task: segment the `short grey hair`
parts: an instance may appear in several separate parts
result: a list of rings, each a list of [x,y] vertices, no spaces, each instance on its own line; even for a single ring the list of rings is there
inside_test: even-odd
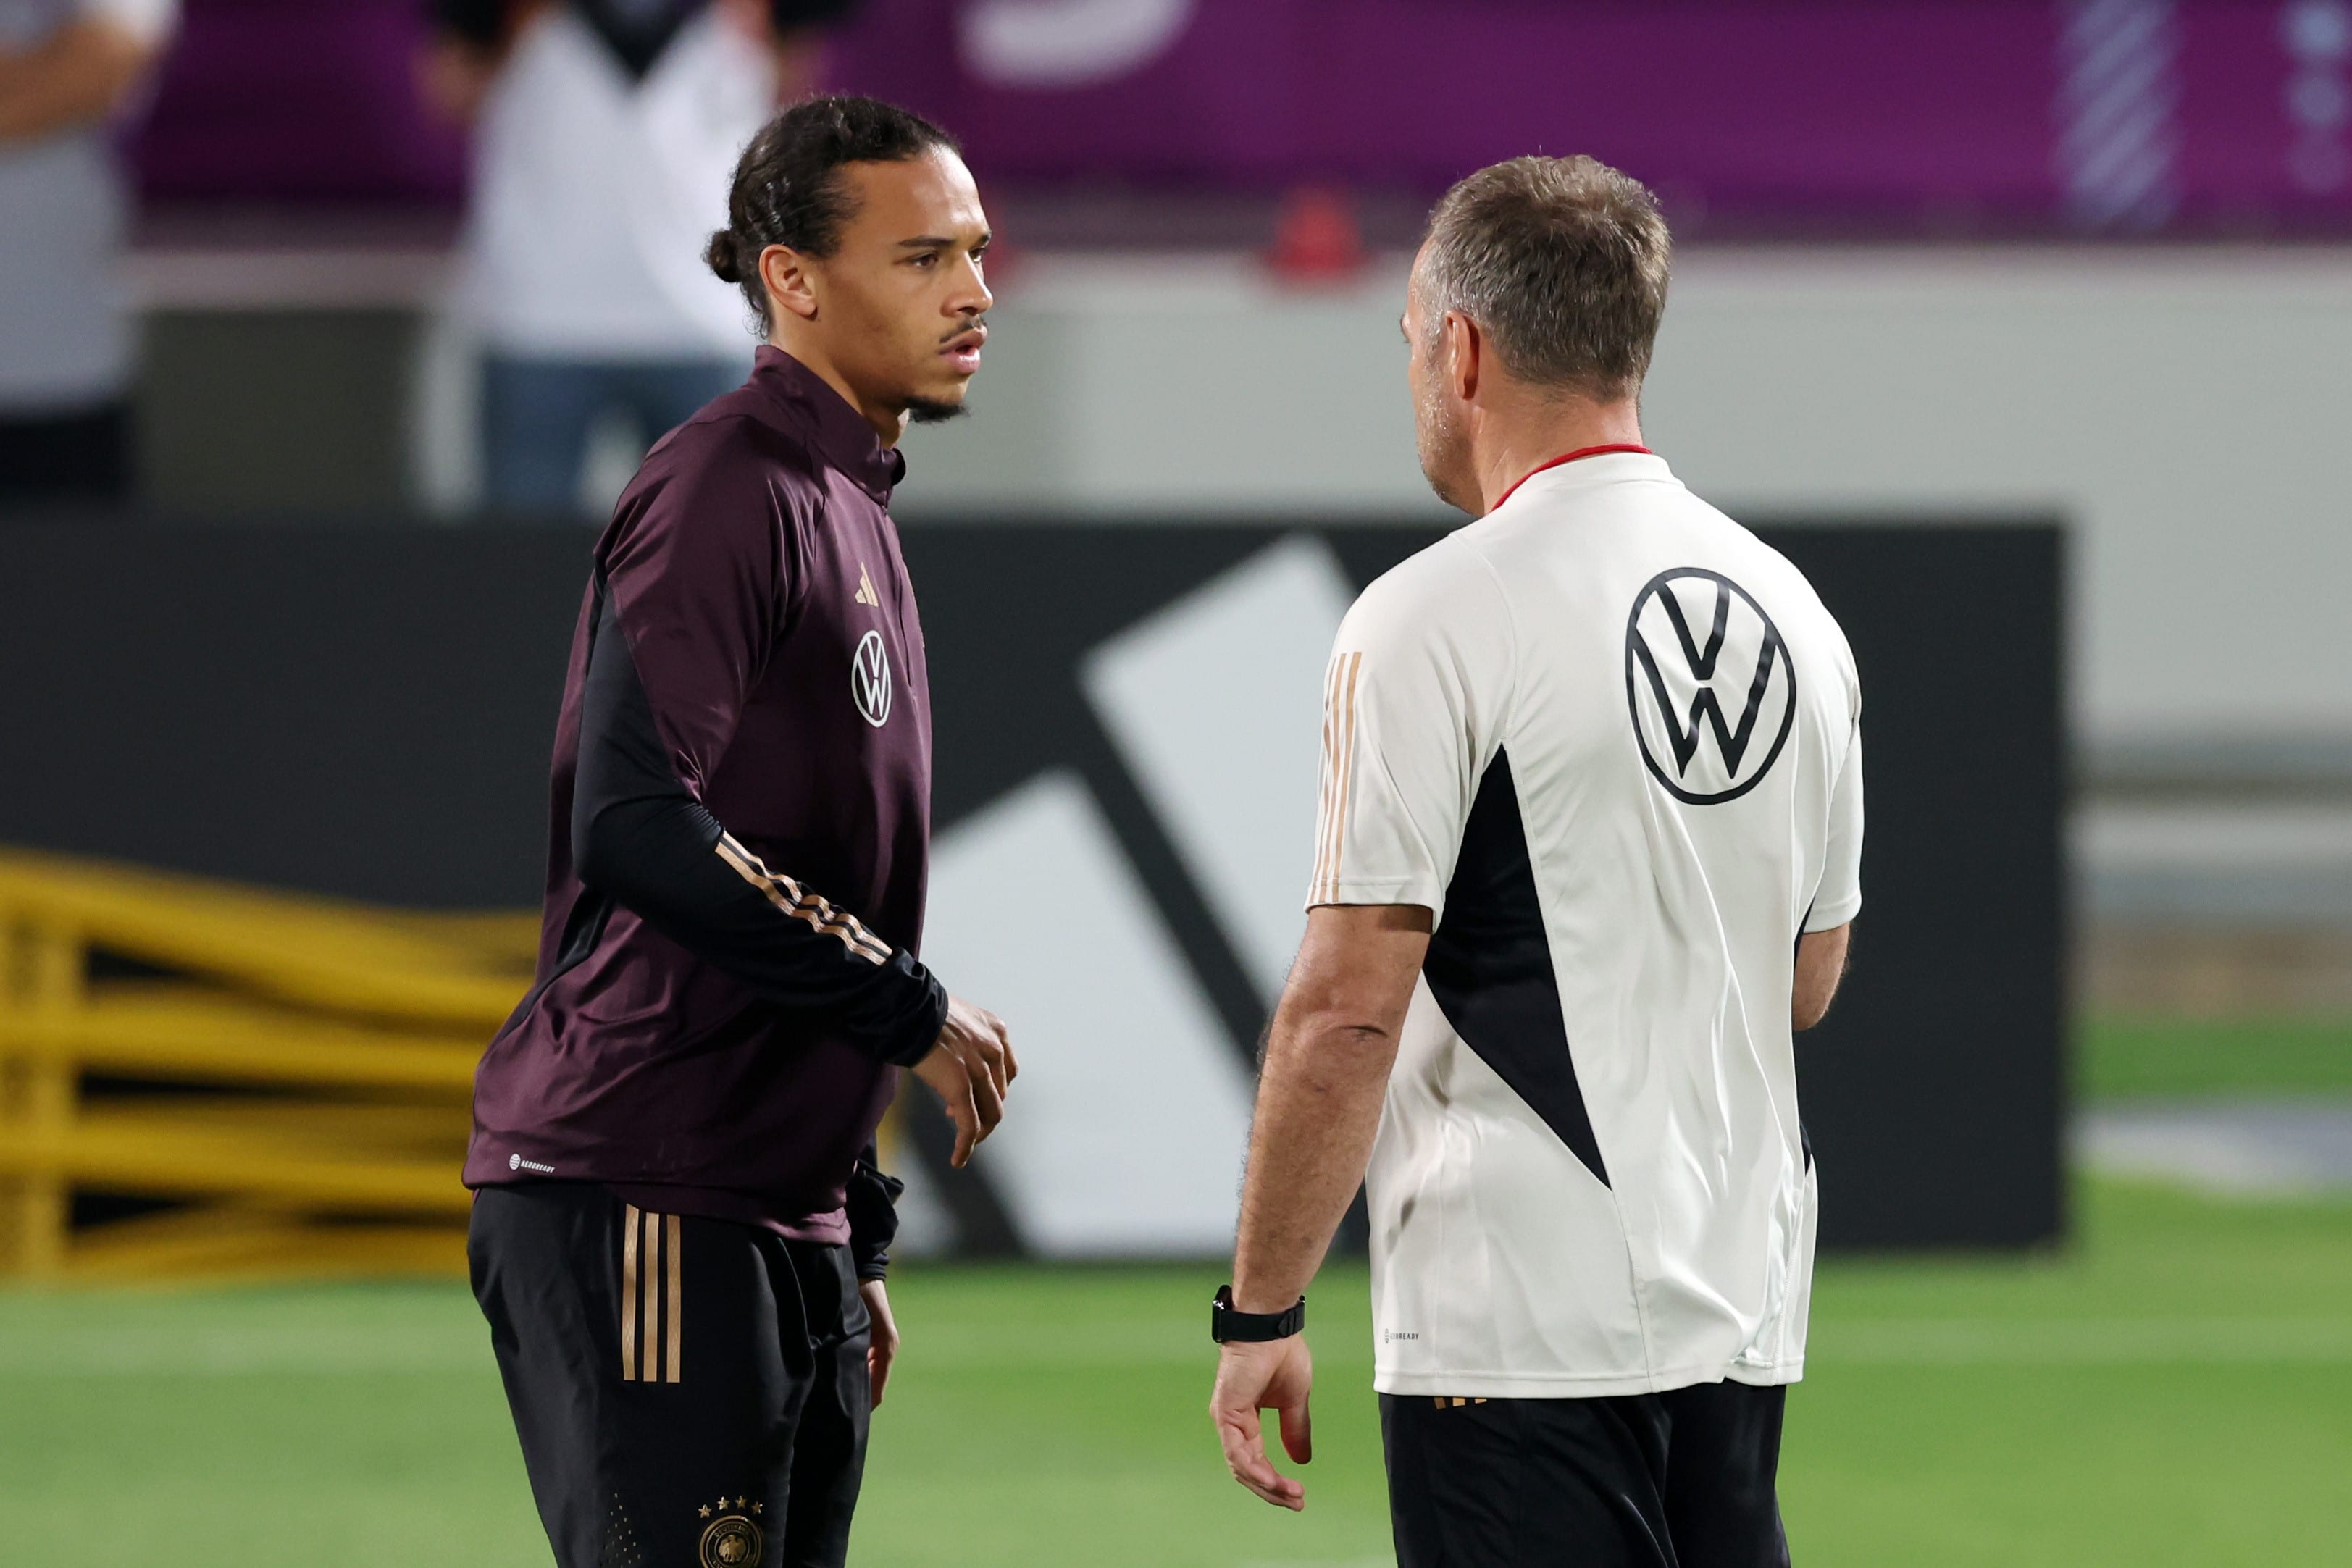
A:
[[[1666,298],[1672,241],[1653,193],[1636,180],[1588,156],[1564,158],[1526,156],[1486,167],[1455,184],[1436,205],[1430,222],[1423,301],[1428,331],[1434,337],[1447,313],[1458,310],[1484,329],[1508,371],[1521,381],[1611,401],[1635,394],[1647,371]]]

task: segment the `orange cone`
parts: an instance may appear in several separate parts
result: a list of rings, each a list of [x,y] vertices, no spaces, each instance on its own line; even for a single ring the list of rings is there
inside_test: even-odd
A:
[[[1306,283],[1341,281],[1360,272],[1368,258],[1353,196],[1342,189],[1320,186],[1296,187],[1285,199],[1277,221],[1274,243],[1266,259],[1279,276],[1291,281]]]

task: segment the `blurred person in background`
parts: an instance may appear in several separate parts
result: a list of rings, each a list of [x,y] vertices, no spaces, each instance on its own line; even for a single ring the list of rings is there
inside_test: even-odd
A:
[[[131,394],[135,356],[135,328],[117,275],[128,222],[129,195],[108,138],[108,123],[131,102],[178,24],[178,0],[0,0],[0,499],[117,500],[127,495],[131,478]]]
[[[1304,1294],[1360,1180],[1371,1221],[1376,1375],[1399,1568],[1503,1568],[1569,1562],[1596,1568],[1785,1568],[1776,1479],[1786,1387],[1803,1374],[1817,1189],[1798,1110],[1792,1034],[1821,1020],[1838,985],[1861,895],[1860,684],[1843,632],[1794,565],[1686,489],[1642,442],[1638,398],[1665,302],[1671,240],[1648,190],[1592,159],[1521,158],[1465,178],[1439,204],[1413,271],[1402,323],[1423,470],[1439,497],[1477,519],[1375,581],[1345,617],[1327,680],[1321,829],[1307,936],[1267,1035],[1231,1283],[1214,1309],[1223,1350],[1212,1409],[1234,1476],[1269,1503],[1303,1507],[1303,1489],[1267,1462],[1259,1412],[1273,1407],[1293,1459],[1310,1458]]]
[[[921,625],[888,509],[905,425],[958,413],[985,341],[987,219],[952,139],[920,118],[869,99],[814,98],[780,115],[746,149],[707,263],[767,329],[749,378],[657,444],[596,545],[559,719],[548,886],[537,984],[480,1063],[466,1181],[478,1189],[468,1252],[541,1517],[562,1568],[842,1563],[863,1477],[869,1412],[881,1399],[898,1343],[884,1282],[897,1194],[875,1165],[875,1133],[907,1067],[945,1100],[960,1166],[999,1120],[1016,1065],[1001,1020],[950,994],[918,958],[929,883],[931,730]]]
[[[602,420],[623,417],[645,446],[741,380],[752,344],[742,298],[698,265],[703,239],[724,216],[719,203],[739,152],[778,106],[815,85],[824,28],[849,14],[856,0],[430,0],[436,35],[424,65],[425,94],[443,112],[474,126],[473,177],[459,308],[482,342],[481,421],[485,502],[495,508],[548,513],[578,508],[590,436]]]

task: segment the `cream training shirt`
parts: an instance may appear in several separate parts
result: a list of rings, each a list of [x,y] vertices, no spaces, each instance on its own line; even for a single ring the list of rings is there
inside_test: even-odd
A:
[[[1859,683],[1844,636],[1797,568],[1675,480],[1663,459],[1638,449],[1604,449],[1537,471],[1495,509],[1372,583],[1345,619],[1328,674],[1320,838],[1310,904],[1411,904],[1432,909],[1436,929],[1407,1018],[1368,1176],[1379,1390],[1402,1395],[1509,1397],[1625,1395],[1729,1379],[1769,1385],[1801,1376],[1815,1233],[1815,1184],[1798,1113],[1790,1014],[1797,935],[1843,925],[1859,911],[1863,801]]]
[[[711,5],[684,24],[642,80],[635,80],[586,22],[566,5],[544,9],[521,34],[486,100],[475,137],[473,183],[457,305],[491,349],[521,356],[589,361],[739,358],[748,366],[756,339],[741,292],[712,277],[701,258],[712,231],[726,225],[733,167],[743,147],[774,111],[774,70],[763,50]]]

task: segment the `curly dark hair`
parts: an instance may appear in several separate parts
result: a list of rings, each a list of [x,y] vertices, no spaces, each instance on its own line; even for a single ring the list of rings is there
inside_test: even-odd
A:
[[[715,276],[740,287],[765,329],[769,325],[768,300],[757,261],[765,248],[777,244],[820,258],[834,254],[854,204],[841,168],[848,163],[905,162],[940,149],[960,153],[960,144],[946,131],[909,110],[867,97],[830,95],[811,97],[778,113],[747,145],[737,164],[730,193],[729,226],[713,233],[704,256]]]

